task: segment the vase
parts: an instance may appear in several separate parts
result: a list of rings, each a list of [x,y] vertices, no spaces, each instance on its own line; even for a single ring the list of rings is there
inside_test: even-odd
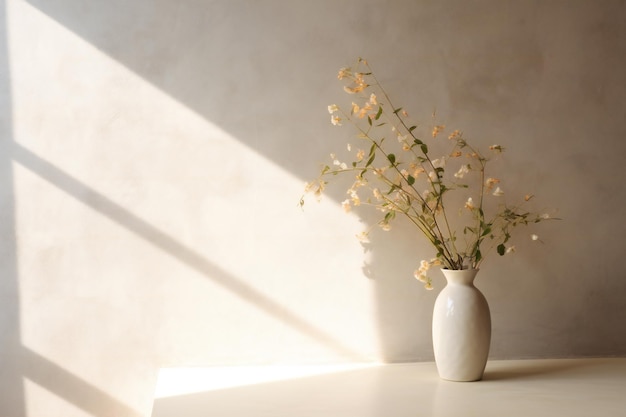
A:
[[[474,280],[478,271],[474,269],[460,270],[441,269],[448,283],[437,297],[434,307],[432,329],[433,345],[436,365],[440,378],[452,381],[476,381],[482,379],[489,352],[491,335],[491,318],[488,304],[484,296],[474,285]]]

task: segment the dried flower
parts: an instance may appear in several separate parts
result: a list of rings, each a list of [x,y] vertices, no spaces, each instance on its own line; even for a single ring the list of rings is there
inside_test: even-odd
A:
[[[451,139],[455,139],[461,136],[461,132],[459,130],[455,130],[449,135],[448,139],[453,140]]]
[[[500,183],[500,180],[495,178],[488,178],[485,182],[485,184],[487,188],[488,191],[492,189],[494,185]]]
[[[478,268],[485,256],[487,247],[494,247],[499,256],[516,251],[509,243],[513,229],[518,226],[553,219],[548,213],[532,213],[522,206],[534,196],[528,193],[518,205],[508,205],[504,198],[496,203],[484,197],[489,193],[495,196],[505,195],[498,178],[485,176],[489,158],[480,150],[466,140],[458,128],[448,135],[449,142],[434,141],[429,136],[425,139],[418,135],[417,123],[411,123],[405,110],[392,104],[365,60],[359,59],[356,68],[340,68],[337,78],[343,81],[345,91],[356,96],[347,110],[333,104],[328,107],[332,125],[341,126],[344,121],[357,127],[359,139],[368,143],[354,154],[350,145],[346,146],[353,159],[344,162],[332,154],[331,164],[323,166],[318,180],[305,184],[305,190],[319,198],[330,178],[348,173],[357,178],[347,191],[349,197],[340,204],[347,212],[358,206],[371,207],[383,216],[377,223],[384,230],[390,229],[396,215],[404,215],[423,233],[437,253],[437,257],[429,261],[422,261],[414,274],[428,290],[433,287],[427,273],[435,264],[450,269]],[[459,230],[452,228],[460,222],[449,220],[449,210],[443,205],[460,200],[447,198],[448,194],[460,191],[465,194],[462,210],[469,210],[459,218],[461,222]],[[459,158],[464,155],[472,159],[454,171],[446,171],[447,158]],[[485,182],[476,184],[472,181],[460,182],[470,171]],[[436,139],[445,129],[444,124],[436,124],[430,133]],[[500,145],[494,143],[488,149],[498,154],[505,149]],[[441,158],[434,158],[431,152],[447,146]],[[362,232],[357,237],[363,242],[369,242],[368,232]],[[540,240],[537,235],[531,234],[531,240]],[[384,139],[396,137],[397,141]]]
[[[460,179],[464,177],[468,172],[469,174],[470,166],[467,164],[463,165],[462,165],[460,169],[454,175],[455,177]]]
[[[434,126],[432,132],[432,137],[435,138],[437,137],[439,133],[445,129],[445,126],[443,125],[436,125],[438,126]]]

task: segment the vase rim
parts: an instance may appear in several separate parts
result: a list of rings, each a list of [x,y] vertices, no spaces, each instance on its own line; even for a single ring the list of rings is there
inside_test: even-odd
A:
[[[481,269],[477,268],[467,268],[457,269],[441,268],[442,270],[451,271],[478,271]]]

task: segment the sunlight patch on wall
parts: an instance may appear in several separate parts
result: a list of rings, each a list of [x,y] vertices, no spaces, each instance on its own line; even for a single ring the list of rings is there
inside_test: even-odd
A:
[[[26,3],[10,3],[10,46],[14,103],[16,224],[21,282],[23,343],[60,364],[85,371],[82,377],[90,381],[104,381],[105,370],[85,365],[94,359],[123,368],[138,358],[162,364],[221,364],[308,360],[315,361],[377,357],[378,352],[373,287],[361,270],[365,252],[355,237],[363,228],[357,215],[347,214],[330,198],[308,203],[304,212],[297,206],[304,186],[303,181],[258,153]],[[293,149],[285,149],[283,157],[288,159]]]

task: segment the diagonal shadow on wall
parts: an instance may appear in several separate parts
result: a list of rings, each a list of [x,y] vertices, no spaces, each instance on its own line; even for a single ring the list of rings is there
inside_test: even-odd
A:
[[[332,336],[258,291],[222,269],[192,249],[187,247],[169,235],[161,231],[105,196],[97,192],[57,167],[18,144],[13,144],[11,154],[13,160],[87,206],[110,219],[134,234],[185,264],[275,319],[306,335],[317,342],[326,346],[349,359],[363,359],[359,353],[348,347]]]
[[[331,1],[299,2],[297,6],[285,7],[283,0],[255,2],[237,0],[221,1],[186,0],[178,2],[166,0],[135,1],[113,0],[105,2],[74,0],[26,0],[30,4],[145,80],[227,132],[233,137],[299,177],[308,179],[317,166],[310,154],[319,150],[314,135],[320,125],[332,130],[325,113],[326,103],[312,103],[312,90],[330,87],[311,85],[311,78],[304,75],[313,68],[328,66],[328,79],[332,81],[337,68],[347,57],[330,58],[328,45],[347,23],[341,11],[365,15],[370,12]],[[330,20],[326,23],[337,33],[326,33],[313,18],[321,14]],[[282,123],[276,118],[297,120],[301,128],[294,132],[293,123]],[[368,29],[355,24],[356,33],[368,34]],[[306,104],[312,111],[302,111],[296,103]],[[315,130],[307,132],[307,126],[313,126]],[[298,152],[292,151],[297,140]],[[266,96],[271,104],[261,102]],[[218,99],[228,97],[228,102]]]
[[[9,166],[14,161],[72,197],[94,210],[112,220],[129,231],[192,268],[271,317],[351,360],[363,360],[360,354],[332,336],[226,272],[199,254],[143,220],[119,205],[18,144],[12,143],[3,154],[7,160],[1,167]],[[13,350],[2,355],[3,359],[19,358],[3,367],[3,372],[11,372],[11,380],[16,382],[2,391],[2,395],[9,395],[4,403],[11,406],[11,415],[21,417],[26,415],[24,409],[15,409],[17,403],[24,405],[23,378],[29,379],[84,410],[103,417],[108,415],[133,416],[139,414],[92,385],[42,357],[21,344],[17,332],[19,328],[18,305],[11,309],[5,309],[14,316],[12,322],[8,324],[8,329],[16,334],[7,331],[3,336],[3,345]],[[5,282],[14,294],[14,299],[19,300],[17,292],[17,274],[14,270],[13,282]],[[15,262],[15,252],[6,258]],[[10,175],[2,175],[3,180],[11,179]],[[7,215],[4,220],[14,220]],[[17,402],[16,398],[23,398]]]
[[[20,349],[19,360],[19,371],[22,378],[26,378],[91,415],[101,417],[117,416],[122,417],[133,417],[142,415],[139,411],[135,410],[119,401],[105,392],[86,381],[24,346]],[[14,417],[26,416],[23,410],[20,415],[10,414]]]

